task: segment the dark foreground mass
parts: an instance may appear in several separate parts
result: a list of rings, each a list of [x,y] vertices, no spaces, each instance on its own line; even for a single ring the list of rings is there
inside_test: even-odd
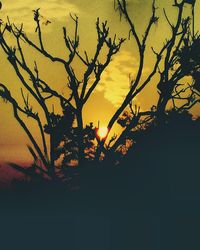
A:
[[[159,128],[153,127],[139,135],[138,142],[121,161],[118,166],[114,166],[111,161],[99,166],[89,165],[79,172],[78,185],[79,189],[72,190],[57,182],[14,183],[13,189],[1,192],[1,215],[0,238],[2,249],[106,249],[155,249],[175,249],[199,249],[200,217],[200,190],[199,145],[200,141],[199,128],[199,121],[179,123],[171,124]]]

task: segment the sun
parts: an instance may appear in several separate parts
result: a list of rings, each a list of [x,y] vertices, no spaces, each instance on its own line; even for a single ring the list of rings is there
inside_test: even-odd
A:
[[[97,130],[97,134],[100,139],[101,140],[105,138],[107,136],[108,132],[108,128],[106,127],[101,127]]]

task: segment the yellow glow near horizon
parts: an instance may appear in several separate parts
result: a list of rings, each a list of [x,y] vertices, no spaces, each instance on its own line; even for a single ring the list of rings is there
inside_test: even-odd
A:
[[[97,134],[101,140],[105,138],[107,136],[108,132],[108,128],[106,127],[100,127],[97,132]]]

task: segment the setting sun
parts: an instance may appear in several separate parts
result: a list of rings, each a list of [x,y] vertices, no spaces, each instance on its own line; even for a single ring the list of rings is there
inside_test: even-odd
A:
[[[101,140],[105,138],[107,136],[108,132],[108,128],[106,127],[100,127],[97,132],[97,134]]]

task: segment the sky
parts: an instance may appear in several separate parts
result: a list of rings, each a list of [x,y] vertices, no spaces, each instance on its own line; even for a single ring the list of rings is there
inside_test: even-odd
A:
[[[117,34],[118,37],[128,37],[128,28],[127,23],[123,20],[120,21],[119,15],[114,10],[114,0],[76,0],[72,1],[68,0],[2,0],[2,8],[0,11],[0,19],[5,20],[8,15],[10,20],[17,25],[24,24],[24,29],[29,37],[35,41],[36,37],[32,10],[40,7],[40,12],[43,17],[42,21],[50,20],[52,22],[47,26],[43,25],[44,41],[46,48],[55,55],[62,57],[67,55],[63,40],[62,27],[67,25],[67,30],[71,35],[73,31],[73,24],[68,13],[76,14],[79,18],[80,52],[87,51],[90,58],[93,55],[97,39],[95,28],[95,23],[98,16],[101,21],[107,20],[110,28],[111,35]],[[138,54],[133,40],[127,40],[120,53],[116,55],[111,63],[104,73],[99,85],[91,97],[84,110],[84,120],[85,124],[92,121],[96,127],[100,120],[100,125],[105,126],[126,95],[129,89],[129,74],[134,78],[137,71],[138,63]],[[28,152],[26,146],[29,142],[24,132],[14,119],[11,106],[5,103],[0,100],[0,163],[11,161],[20,162],[29,161],[31,157]],[[173,0],[157,0],[156,3],[158,7],[157,11],[160,18],[159,23],[152,29],[150,39],[147,45],[147,52],[143,74],[144,78],[151,71],[154,60],[151,49],[152,43],[156,50],[162,45],[169,33],[169,28],[163,16],[163,7],[167,11],[169,18],[173,21],[177,12],[171,8]],[[54,88],[62,93],[65,91],[66,82],[67,76],[64,70],[60,65],[51,63],[47,60],[36,53],[28,47],[24,47],[28,63],[33,69],[33,61],[37,61],[41,76]],[[151,13],[151,1],[147,0],[128,0],[128,8],[135,23],[136,29],[141,37]],[[15,98],[22,102],[20,91],[20,83],[16,76],[14,71],[8,63],[5,55],[0,51],[0,81],[8,86]],[[156,79],[145,89],[142,95],[138,96],[134,102],[144,110],[149,108],[156,103],[158,96],[157,91],[155,87]],[[78,75],[82,75],[83,67],[80,62],[76,62],[74,67]],[[27,121],[36,138],[39,140],[39,134],[35,125],[31,122]],[[196,7],[196,12],[200,12],[200,4],[197,0]],[[194,114],[199,114],[199,106],[194,109]],[[191,11],[188,5],[185,9],[186,14]],[[12,39],[8,36],[8,41],[12,44]],[[196,16],[196,22],[198,27],[199,23]],[[113,133],[119,129],[116,126]],[[33,107],[37,110],[37,105]]]

